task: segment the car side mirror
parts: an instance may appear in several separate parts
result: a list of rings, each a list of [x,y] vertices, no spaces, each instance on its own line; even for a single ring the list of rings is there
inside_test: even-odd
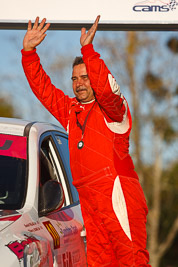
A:
[[[38,204],[39,210],[39,216],[45,216],[52,212],[59,210],[62,206],[64,202],[65,196],[64,198],[64,193],[62,187],[60,183],[54,180],[49,180],[40,188],[39,193],[39,206]]]

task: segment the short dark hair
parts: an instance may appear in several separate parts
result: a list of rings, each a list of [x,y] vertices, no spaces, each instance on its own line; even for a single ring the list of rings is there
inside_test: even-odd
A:
[[[84,64],[83,58],[81,56],[77,56],[74,60],[72,66],[74,69],[74,66],[82,64]]]

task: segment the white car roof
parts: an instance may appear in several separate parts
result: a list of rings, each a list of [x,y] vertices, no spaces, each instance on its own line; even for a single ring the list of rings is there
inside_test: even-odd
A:
[[[35,121],[26,120],[14,118],[10,118],[0,117],[0,133],[3,134],[10,134],[15,135],[24,136],[28,135],[30,129],[32,128],[36,128],[36,130],[41,132],[42,131],[53,130],[57,130],[61,132],[66,133],[64,129],[60,127],[50,123]]]

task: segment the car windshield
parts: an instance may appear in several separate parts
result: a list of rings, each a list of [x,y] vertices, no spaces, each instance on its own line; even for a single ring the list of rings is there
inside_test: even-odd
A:
[[[19,209],[23,207],[26,191],[26,176],[27,170],[26,172],[27,160],[27,138],[22,136],[18,136],[10,135],[0,134],[0,210],[5,209],[14,210]]]

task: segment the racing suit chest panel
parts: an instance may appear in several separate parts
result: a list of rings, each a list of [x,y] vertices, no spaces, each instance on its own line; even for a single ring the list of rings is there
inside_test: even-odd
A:
[[[100,108],[96,101],[93,108],[93,103],[87,104],[80,104],[72,108],[71,110],[69,122],[69,146],[70,152],[71,168],[74,180],[87,176],[94,173],[108,166],[114,169],[113,152],[113,142],[115,135],[107,126],[105,122],[103,113]],[[92,108],[87,121],[86,126],[83,137],[84,146],[81,150],[77,148],[78,143],[82,138],[82,133],[81,129],[77,125],[76,121],[77,118],[82,126],[87,115],[91,108]],[[76,117],[76,111],[80,112]]]

